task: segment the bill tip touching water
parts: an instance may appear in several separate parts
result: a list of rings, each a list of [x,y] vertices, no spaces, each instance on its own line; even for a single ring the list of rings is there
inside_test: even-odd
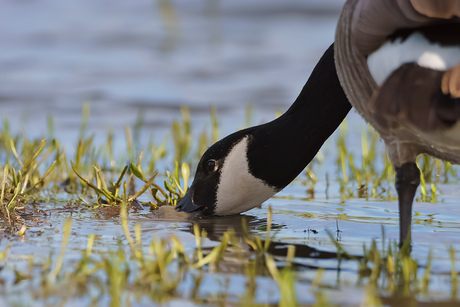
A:
[[[185,196],[177,205],[178,210],[188,212],[198,212],[206,216],[213,215],[227,215],[240,213],[258,206],[289,184],[307,165],[316,154],[324,142],[344,119],[351,107],[340,85],[335,68],[334,59],[334,45],[331,45],[321,58],[295,102],[282,116],[268,123],[238,131],[217,142],[208,149],[202,157],[198,165],[193,183]]]

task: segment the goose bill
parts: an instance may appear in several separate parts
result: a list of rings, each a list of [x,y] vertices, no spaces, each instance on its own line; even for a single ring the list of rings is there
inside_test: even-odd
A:
[[[191,213],[196,212],[202,209],[202,207],[194,203],[192,197],[192,193],[193,193],[192,189],[189,189],[184,196],[184,197],[181,198],[176,206],[176,210],[188,213]]]

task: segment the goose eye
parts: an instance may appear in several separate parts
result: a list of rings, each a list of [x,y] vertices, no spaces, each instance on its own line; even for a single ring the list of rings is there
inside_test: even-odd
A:
[[[212,159],[210,160],[208,160],[207,163],[207,169],[210,173],[211,172],[216,170],[216,161]]]

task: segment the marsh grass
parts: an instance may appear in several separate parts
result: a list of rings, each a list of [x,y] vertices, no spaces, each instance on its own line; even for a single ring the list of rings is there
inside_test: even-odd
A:
[[[336,160],[337,166],[337,173],[336,178],[340,185],[340,193],[343,200],[351,198],[355,198],[376,199],[386,201],[395,201],[397,196],[393,188],[395,175],[395,172],[389,159],[385,152],[381,150],[377,150],[379,138],[378,133],[369,125],[367,131],[362,131],[361,138],[361,153],[356,158],[356,151],[349,150],[351,146],[347,143],[348,128],[347,119],[340,126],[340,131],[336,141],[336,146],[338,155]],[[458,172],[456,167],[453,167],[451,163],[442,161],[427,155],[420,155],[417,160],[417,164],[421,172],[421,178],[420,193],[415,200],[419,201],[436,203],[439,195],[437,184],[444,183],[454,182],[458,180]],[[315,175],[307,168],[307,174],[310,178]],[[382,164],[384,167],[377,167]],[[382,149],[385,147],[381,144]]]
[[[139,223],[131,230],[128,221],[128,208],[146,208],[154,210],[163,205],[174,205],[187,192],[191,173],[190,167],[208,146],[219,138],[219,128],[216,109],[211,108],[211,132],[201,132],[199,146],[192,146],[192,128],[190,110],[181,108],[182,121],[173,123],[171,135],[156,146],[151,139],[145,151],[138,151],[143,120],[140,114],[133,129],[125,127],[126,151],[120,158],[115,156],[113,134],[109,132],[105,143],[99,146],[87,131],[90,108],[85,104],[82,113],[82,122],[74,156],[67,157],[65,148],[54,138],[54,119],[48,118],[48,139],[30,140],[25,136],[12,136],[6,119],[0,134],[1,161],[0,174],[0,216],[3,230],[20,237],[27,236],[27,221],[21,217],[25,210],[48,199],[57,199],[64,193],[75,203],[94,210],[107,206],[119,208],[125,244],[113,250],[93,253],[95,234],[88,236],[86,249],[82,249],[79,260],[66,260],[67,243],[71,235],[71,220],[64,222],[61,251],[44,261],[34,259],[33,255],[21,255],[29,260],[27,270],[18,269],[10,263],[11,242],[0,253],[0,265],[15,276],[10,289],[28,289],[30,295],[62,304],[77,297],[85,297],[96,304],[105,294],[110,297],[112,306],[128,305],[143,298],[162,304],[178,297],[195,302],[224,305],[228,302],[249,305],[261,302],[256,294],[258,287],[257,278],[261,276],[272,279],[279,291],[281,306],[294,306],[297,301],[296,285],[300,282],[294,247],[289,247],[286,257],[281,260],[270,254],[269,248],[275,233],[271,224],[272,210],[268,210],[266,227],[257,229],[264,235],[254,235],[243,222],[243,236],[239,237],[231,228],[222,235],[221,241],[211,248],[204,248],[203,243],[207,235],[198,225],[194,226],[196,248],[188,250],[175,235],[166,239],[154,238],[148,243],[142,241],[142,232]],[[358,257],[349,254],[337,239],[329,233],[331,243],[336,247],[337,262],[352,261],[358,263],[359,285],[366,287],[364,301],[374,305],[380,304],[382,293],[388,296],[411,296],[429,291],[433,254],[429,253],[423,275],[417,261],[405,249],[399,250],[395,243],[382,241],[381,249],[374,240],[370,246],[363,247],[363,255]],[[371,128],[361,134],[361,153],[351,151],[347,141],[347,122],[341,126],[335,145],[337,156],[337,171],[335,175],[326,174],[326,199],[329,193],[329,181],[339,181],[341,200],[357,197],[367,199],[396,200],[392,188],[394,172],[388,159],[378,148],[378,134]],[[450,164],[422,155],[418,161],[422,175],[421,190],[417,200],[434,202],[438,200],[437,184],[450,182],[457,179],[457,169]],[[246,278],[246,291],[235,298],[225,284],[218,294],[204,298],[200,292],[204,280],[224,271],[228,254],[237,259],[241,274]],[[318,267],[315,279],[310,282],[317,306],[325,306],[329,304],[326,294],[329,289],[322,284],[323,269]],[[323,158],[320,154],[306,169],[307,183],[306,187],[309,198],[314,198],[318,180],[313,163],[321,164]],[[450,247],[452,297],[456,299],[458,285],[454,250]],[[158,161],[173,156],[172,168],[161,172],[155,169]],[[186,284],[191,289],[186,296],[182,290]],[[0,286],[9,282],[0,277]],[[168,152],[171,141],[174,154]],[[252,122],[248,114],[245,125]],[[125,165],[117,161],[128,161]]]
[[[351,259],[359,262],[359,267],[358,271],[359,277],[358,284],[364,286],[366,290],[364,301],[373,306],[378,306],[383,305],[381,299],[396,298],[406,298],[413,297],[419,294],[428,294],[432,273],[433,250],[430,249],[424,266],[421,266],[418,259],[412,257],[410,253],[410,247],[408,244],[399,249],[396,241],[392,241],[385,242],[385,236],[383,226],[382,227],[382,237],[381,248],[379,248],[377,243],[374,239],[369,246],[363,245],[363,253],[361,257],[352,256],[346,253],[340,242],[336,240],[329,234],[336,246],[338,255],[345,255]],[[446,251],[450,254],[451,264],[451,299],[456,299],[458,286],[457,281],[457,273],[455,267],[455,252],[451,246]]]
[[[378,133],[369,125],[367,131],[363,131],[361,135],[361,153],[354,152],[349,150],[350,146],[347,143],[347,135],[348,125],[346,119],[341,125],[339,134],[336,145],[338,153],[337,162],[338,167],[337,176],[340,186],[341,196],[343,200],[355,197],[369,199],[369,198],[376,199],[376,198],[387,201],[394,200],[394,196],[391,195],[391,188],[389,185],[394,177],[394,172],[386,154],[377,155],[377,143],[379,139]],[[383,168],[378,169],[376,165],[383,165]],[[360,154],[360,158],[356,158],[356,154]]]

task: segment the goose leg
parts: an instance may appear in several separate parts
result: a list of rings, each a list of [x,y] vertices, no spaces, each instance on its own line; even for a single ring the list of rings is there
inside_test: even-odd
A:
[[[415,162],[408,162],[396,168],[396,189],[398,194],[399,202],[400,231],[400,248],[404,244],[405,240],[411,240],[411,228],[412,206],[413,201],[417,188],[420,183],[420,172]]]

